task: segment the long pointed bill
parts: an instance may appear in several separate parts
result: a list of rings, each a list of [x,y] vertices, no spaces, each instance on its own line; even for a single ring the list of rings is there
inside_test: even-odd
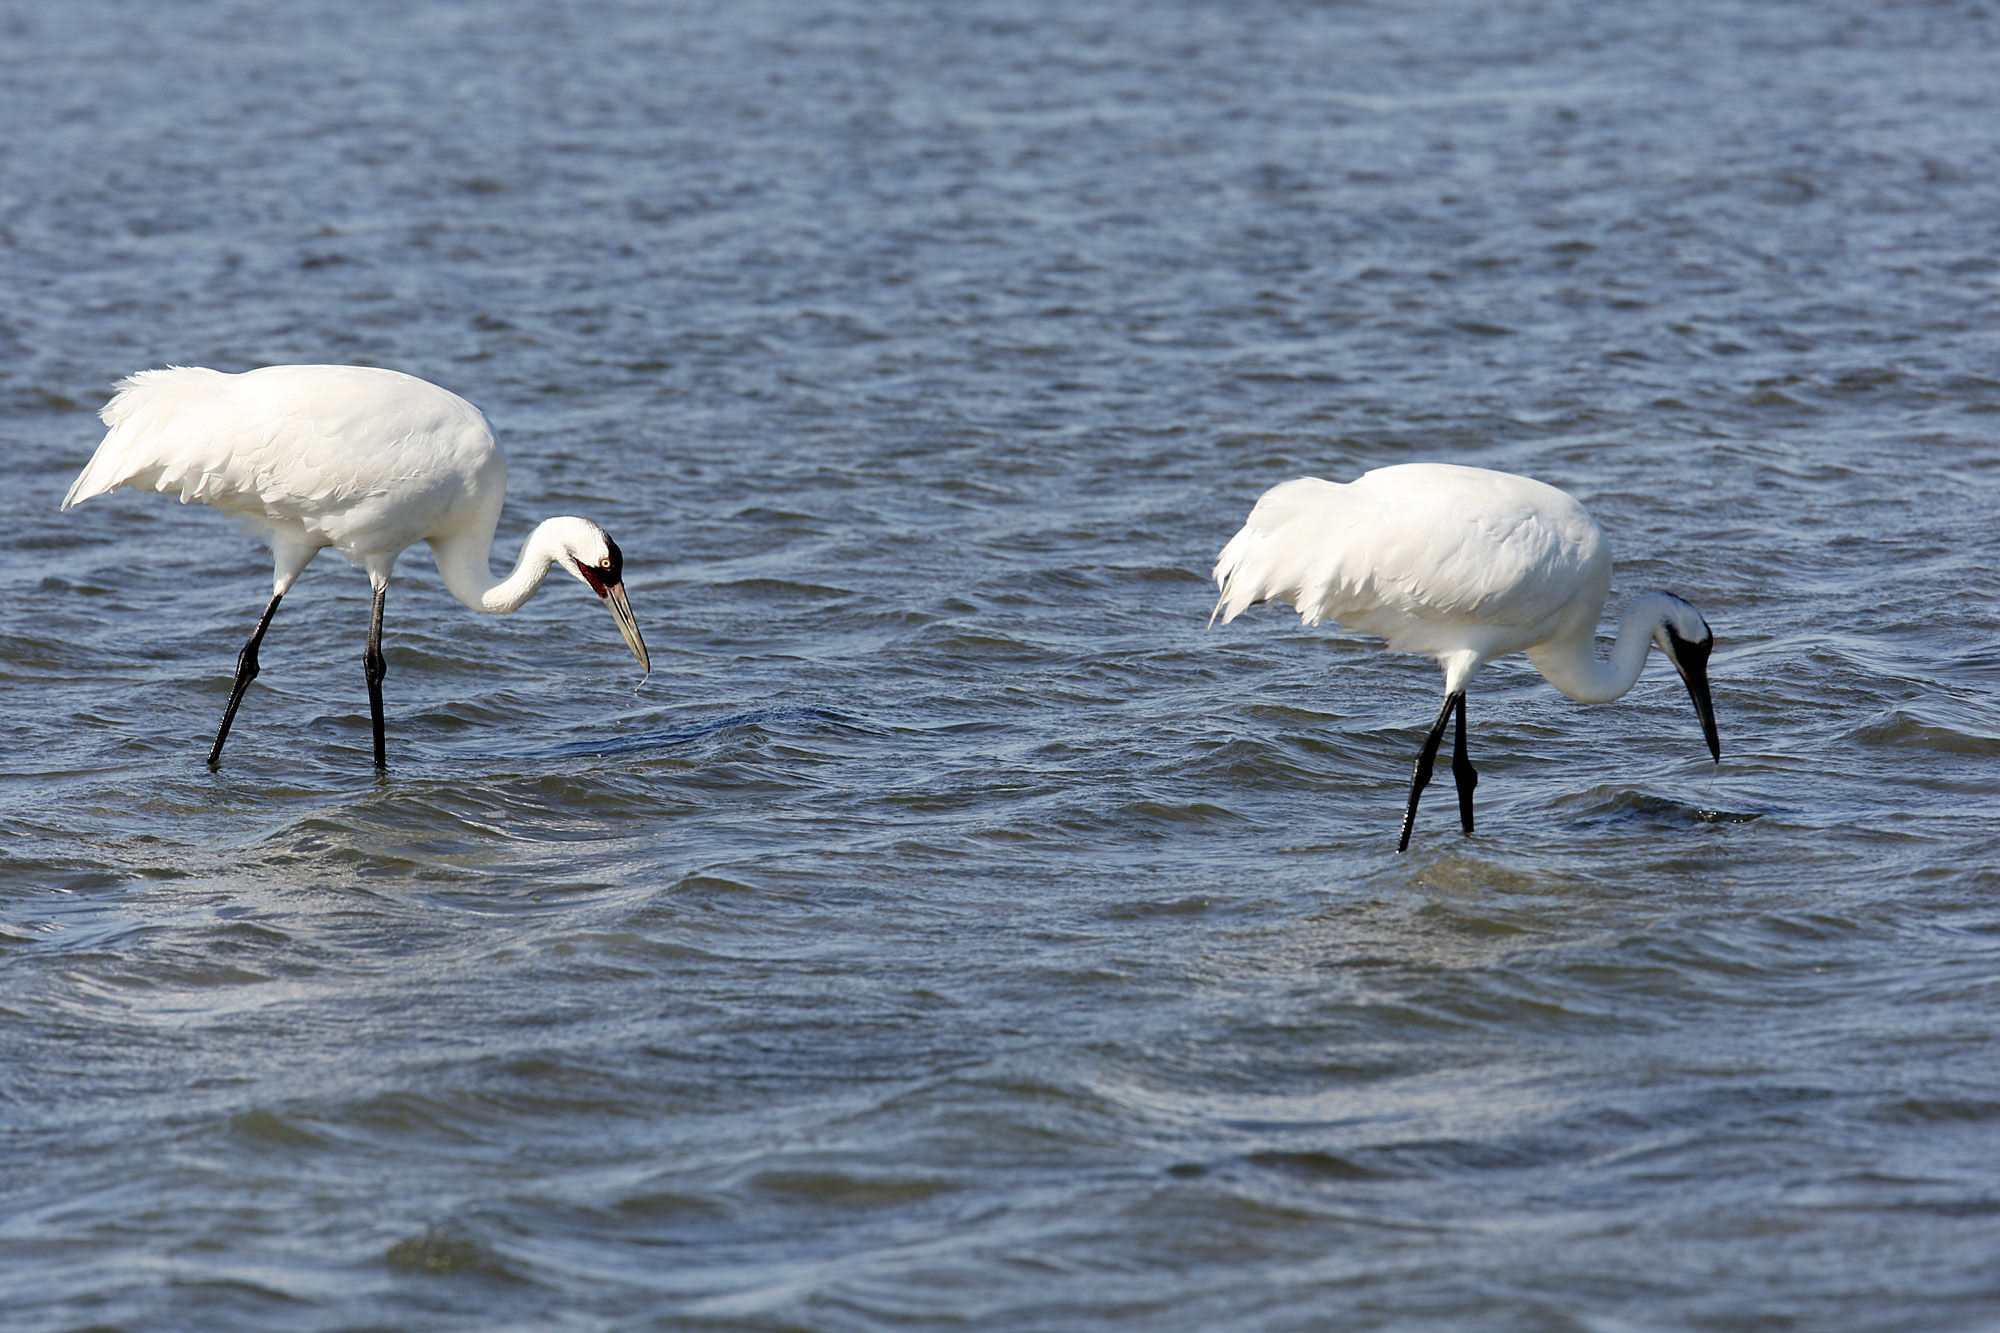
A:
[[[1707,672],[1707,665],[1713,644],[1712,639],[1698,644],[1669,633],[1671,651],[1668,655],[1687,687],[1697,712],[1707,744],[1715,761],[1719,763],[1720,749]]]
[[[650,673],[650,662],[648,653],[622,583],[616,583],[606,588],[602,594],[603,602],[610,610],[626,643],[634,654],[642,669],[642,682]]]

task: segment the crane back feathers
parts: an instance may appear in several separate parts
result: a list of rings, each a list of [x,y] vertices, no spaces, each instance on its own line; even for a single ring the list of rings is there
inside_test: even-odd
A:
[[[367,367],[275,366],[236,375],[193,366],[148,370],[126,378],[100,414],[110,431],[63,501],[65,508],[121,486],[173,494],[237,515],[280,547],[300,549],[332,545],[357,563],[367,564],[446,528],[481,527],[487,510],[496,524],[507,478],[504,459],[480,410],[452,393],[400,372]]]
[[[1214,612],[1226,623],[1260,600],[1290,603],[1308,625],[1330,620],[1384,638],[1392,650],[1432,654],[1474,652],[1483,659],[1567,635],[1592,633],[1610,583],[1610,552],[1595,521],[1569,495],[1529,479],[1450,465],[1414,464],[1375,470],[1345,485],[1308,477],[1285,482],[1266,492],[1219,556],[1214,575],[1222,592]]]

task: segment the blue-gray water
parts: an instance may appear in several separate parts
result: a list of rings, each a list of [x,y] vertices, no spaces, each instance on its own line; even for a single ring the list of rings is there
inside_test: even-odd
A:
[[[2000,541],[2000,15],[1989,3],[970,0],[132,5],[70,0],[0,14],[0,544],[0,1307],[9,1330],[1944,1330],[2000,1327]],[[202,763],[238,648],[269,590],[266,554],[219,515],[124,491],[59,514],[114,378],[150,365],[364,360],[437,379],[489,411],[513,463],[502,555],[545,513],[587,513],[619,538],[657,670],[643,692],[608,617],[565,579],[509,620],[467,614],[412,551],[389,600],[389,774],[372,772],[360,665],[367,583],[329,552],[285,601],[220,773]],[[1708,764],[1686,695],[1661,663],[1618,705],[1571,705],[1517,660],[1489,667],[1471,696],[1481,827],[1467,840],[1435,787],[1408,855],[1393,852],[1409,761],[1438,701],[1436,668],[1266,609],[1210,631],[1211,559],[1268,484],[1422,458],[1527,471],[1590,503],[1619,553],[1616,595],[1669,587],[1708,614],[1725,762]]]

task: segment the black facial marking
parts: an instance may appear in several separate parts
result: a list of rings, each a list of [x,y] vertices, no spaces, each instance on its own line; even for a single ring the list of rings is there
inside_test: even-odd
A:
[[[617,544],[606,534],[605,539],[609,560],[608,567],[602,567],[602,575],[606,586],[622,583],[623,555]]]
[[[1667,632],[1675,648],[1675,656],[1688,665],[1705,665],[1712,651],[1714,642],[1712,633],[1699,641],[1688,640],[1677,633],[1670,627]]]

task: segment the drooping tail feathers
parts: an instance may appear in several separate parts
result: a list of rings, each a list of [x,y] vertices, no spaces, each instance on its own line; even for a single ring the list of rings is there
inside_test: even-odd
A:
[[[200,484],[200,462],[210,429],[206,420],[227,376],[215,370],[196,367],[171,367],[141,371],[118,382],[116,393],[99,414],[110,430],[61,503],[64,509],[123,485],[164,491],[183,490],[185,499]]]
[[[1221,592],[1209,622],[1212,627],[1218,615],[1225,625],[1250,606],[1261,601],[1289,601],[1313,622],[1317,621],[1303,595],[1329,580],[1331,562],[1318,539],[1340,503],[1345,487],[1316,478],[1302,477],[1274,486],[1258,500],[1245,524],[1221,550],[1213,574]]]

